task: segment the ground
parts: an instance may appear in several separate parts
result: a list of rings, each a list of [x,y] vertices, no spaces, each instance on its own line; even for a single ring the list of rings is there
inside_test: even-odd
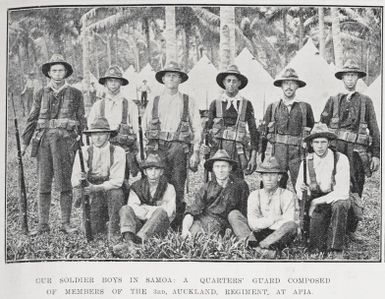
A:
[[[53,193],[50,218],[51,233],[31,238],[21,234],[19,221],[18,196],[18,170],[15,131],[13,124],[13,113],[9,110],[7,142],[6,205],[6,262],[33,260],[78,260],[82,259],[103,260],[117,259],[112,252],[113,243],[109,243],[105,235],[97,235],[94,241],[87,243],[84,235],[81,231],[70,236],[59,231],[60,223],[60,210],[57,191]],[[264,258],[253,250],[246,249],[243,242],[238,242],[232,234],[228,232],[223,237],[217,235],[199,236],[192,239],[184,240],[176,233],[170,230],[165,238],[159,239],[155,238],[149,241],[141,248],[126,257],[128,259],[142,259],[219,260],[259,260]],[[381,187],[380,173],[376,172],[372,177],[367,179],[363,195],[364,215],[364,220],[360,223],[358,231],[367,237],[367,241],[363,243],[348,242],[344,256],[345,260],[353,260],[380,261],[381,194]],[[28,223],[30,230],[37,227],[37,186],[36,161],[27,153],[23,159],[28,198]],[[277,260],[322,261],[328,260],[329,256],[318,253],[310,253],[297,242],[286,248],[277,256]],[[189,199],[203,180],[203,170],[201,164],[197,173],[190,172],[190,188]],[[258,174],[254,173],[246,178],[251,191],[258,188],[260,179]],[[72,223],[80,228],[82,214],[80,209],[73,209]],[[19,119],[19,129],[21,132],[25,125],[22,115],[18,115]]]

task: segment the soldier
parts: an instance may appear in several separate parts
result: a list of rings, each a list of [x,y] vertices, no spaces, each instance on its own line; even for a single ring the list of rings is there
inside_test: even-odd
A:
[[[49,214],[51,202],[51,191],[52,179],[55,178],[55,184],[60,194],[61,217],[62,223],[61,230],[69,234],[76,230],[70,226],[70,221],[72,202],[72,193],[71,176],[74,156],[77,146],[76,138],[86,125],[83,97],[80,91],[68,85],[65,79],[69,77],[73,72],[72,66],[60,55],[54,54],[49,62],[42,65],[42,73],[51,80],[48,85],[37,92],[25,129],[22,136],[23,141],[22,152],[24,154],[29,144],[32,143],[31,156],[37,157],[39,196],[38,202],[39,210],[39,227],[32,235],[49,231]]]
[[[110,240],[119,235],[119,210],[123,206],[124,196],[122,186],[124,180],[125,168],[125,152],[123,148],[110,144],[109,139],[118,133],[110,129],[107,119],[103,118],[98,118],[90,125],[90,129],[82,133],[89,134],[93,143],[89,146],[82,147],[83,155],[85,163],[85,173],[81,172],[79,156],[76,155],[73,167],[72,180],[72,184],[76,200],[75,203],[79,203],[84,195],[89,195],[91,204],[90,209],[90,214],[91,228],[93,233],[97,233],[104,232],[108,221],[108,239]],[[83,189],[81,185],[82,180],[87,180],[88,186]]]
[[[147,147],[147,152],[159,151],[162,158],[165,162],[166,166],[164,173],[170,183],[175,186],[176,196],[176,216],[172,224],[172,228],[177,229],[181,224],[185,208],[184,195],[184,189],[188,171],[189,168],[196,171],[199,163],[199,153],[201,141],[201,127],[199,113],[194,100],[189,96],[178,91],[179,84],[183,83],[188,79],[188,75],[182,71],[177,63],[172,61],[166,65],[164,69],[156,73],[156,80],[164,85],[164,91],[150,102],[145,111],[143,121]]]
[[[151,89],[149,85],[147,84],[147,80],[143,80],[143,84],[139,87],[137,89],[140,93],[140,98],[141,98],[140,102],[142,107],[145,108],[146,108],[148,101],[148,96],[150,92],[151,94]]]
[[[329,249],[335,259],[343,259],[343,249],[346,230],[348,213],[351,203],[349,197],[349,183],[350,179],[349,162],[347,158],[344,154],[329,149],[330,142],[338,137],[335,134],[330,132],[325,124],[321,123],[314,125],[310,135],[305,137],[305,141],[310,143],[312,151],[307,157],[307,182],[304,181],[303,172],[303,163],[301,164],[298,179],[295,187],[300,200],[302,200],[303,191],[307,191],[311,201],[308,213],[310,218],[309,241],[309,245],[310,249],[318,249],[323,252],[327,251],[329,226],[331,226],[331,236]]]
[[[130,172],[135,177],[139,171],[139,167],[136,158],[137,150],[136,134],[133,128],[133,123],[136,123],[137,115],[137,110],[132,101],[128,101],[121,93],[121,86],[125,86],[129,84],[128,80],[124,78],[120,67],[114,65],[109,67],[104,76],[99,79],[99,83],[105,86],[106,90],[104,97],[93,105],[88,116],[88,123],[89,125],[94,122],[99,117],[105,117],[110,125],[111,129],[117,131],[117,135],[109,140],[112,144],[121,146],[126,152],[126,166],[125,192],[127,191],[127,187]]]
[[[152,236],[156,235],[161,236],[165,235],[171,223],[175,216],[176,204],[176,195],[174,187],[171,184],[167,183],[167,179],[163,174],[165,166],[159,155],[155,154],[149,154],[141,166],[147,176],[133,183],[130,189],[127,205],[122,207],[120,211],[120,225],[124,243],[114,246],[113,250],[116,255],[121,255],[126,251],[135,248],[134,244],[143,242]]]
[[[358,79],[365,77],[366,73],[360,69],[356,62],[351,59],[348,59],[341,70],[335,73],[336,78],[343,81],[345,88],[345,93],[340,93],[329,98],[319,120],[326,124],[337,136],[336,149],[348,157],[350,164],[350,178],[351,182],[350,187],[351,192],[356,194],[361,198],[365,181],[365,176],[370,177],[372,173],[378,169],[380,164],[380,134],[372,101],[369,97],[356,91],[356,87]],[[356,201],[353,201],[348,222],[349,237],[360,242],[364,237],[359,236],[355,231],[358,225],[360,209],[356,205]]]
[[[226,91],[218,99],[214,100],[210,105],[207,125],[206,129],[211,131],[212,138],[211,143],[210,154],[211,156],[221,147],[227,151],[231,158],[238,162],[238,166],[235,173],[238,177],[243,178],[243,169],[247,174],[251,174],[256,168],[256,157],[258,148],[259,134],[256,125],[253,107],[250,101],[239,95],[239,90],[243,89],[248,83],[248,79],[240,73],[236,65],[230,65],[227,71],[218,74],[216,80],[218,85]],[[250,158],[248,156],[248,150],[249,140],[251,144]],[[247,133],[246,124],[248,128],[250,135],[249,137]],[[205,151],[209,150],[205,147]]]
[[[218,232],[223,234],[228,227],[232,227],[234,232],[238,231],[238,222],[232,220],[242,213],[240,212],[247,210],[243,205],[246,201],[249,194],[249,189],[247,183],[243,180],[231,174],[232,170],[238,166],[237,162],[231,158],[225,150],[220,148],[214,156],[205,162],[204,167],[209,171],[213,172],[214,176],[209,182],[204,184],[194,196],[194,198],[187,206],[182,227],[182,236],[187,237],[199,233],[213,233]]]
[[[283,92],[283,96],[280,100],[273,103],[268,106],[264,117],[264,123],[267,129],[266,136],[263,143],[262,150],[262,156],[274,155],[279,164],[285,172],[282,176],[279,186],[286,189],[288,178],[287,172],[289,170],[293,186],[295,185],[301,160],[303,137],[307,136],[313,126],[314,122],[313,112],[311,106],[307,103],[296,100],[296,89],[306,86],[306,83],[298,78],[298,76],[294,69],[288,68],[283,73],[283,75],[274,81],[274,85],[281,88]]]

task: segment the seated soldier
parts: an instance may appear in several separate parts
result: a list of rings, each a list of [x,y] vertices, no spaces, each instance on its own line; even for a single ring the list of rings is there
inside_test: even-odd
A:
[[[124,197],[122,187],[125,170],[125,152],[121,147],[110,144],[109,139],[115,135],[117,131],[111,131],[107,119],[103,118],[98,118],[90,125],[90,129],[83,133],[91,135],[92,145],[82,147],[85,167],[85,173],[81,172],[80,161],[77,152],[73,166],[72,183],[76,197],[76,205],[79,206],[81,198],[85,195],[90,195],[90,204],[91,228],[93,233],[104,232],[108,221],[108,233],[109,239],[114,236],[119,236],[119,210],[123,205]],[[81,180],[88,180],[88,186],[83,189],[81,186]]]
[[[126,251],[134,248],[135,243],[141,243],[152,236],[156,235],[160,236],[165,235],[176,213],[176,195],[174,185],[167,183],[167,179],[163,173],[165,166],[163,162],[158,154],[149,154],[142,165],[145,175],[145,177],[133,183],[130,189],[127,205],[123,206],[120,211],[120,227],[124,243],[114,246],[113,250],[116,255],[120,256]]]
[[[290,191],[279,187],[278,184],[284,171],[280,167],[275,157],[267,158],[263,163],[259,165],[256,171],[260,173],[264,188],[252,192],[248,198],[247,215],[247,222],[250,228],[249,230],[250,234],[246,244],[250,247],[256,247],[255,250],[263,256],[273,258],[276,256],[276,250],[282,249],[290,243],[296,236],[298,227],[297,222],[296,204],[297,199],[296,195]],[[243,219],[243,226],[239,223],[239,227],[244,227],[243,236],[247,230],[246,223],[246,219]]]
[[[296,190],[300,200],[302,200],[302,192],[307,190],[311,201],[308,213],[310,217],[309,240],[309,245],[310,249],[318,249],[321,251],[327,251],[327,240],[329,227],[331,224],[331,236],[329,248],[334,259],[343,259],[343,252],[344,240],[346,232],[348,211],[351,203],[349,199],[350,177],[350,170],[348,158],[343,154],[329,149],[330,141],[338,138],[335,134],[330,132],[326,124],[318,123],[313,128],[309,136],[305,137],[305,141],[310,143],[312,151],[307,157],[307,181],[304,183],[303,172],[303,163],[301,164],[298,179],[296,185]]]
[[[209,171],[213,171],[214,175],[211,180],[203,185],[195,195],[191,203],[187,204],[185,215],[182,225],[182,236],[187,237],[196,234],[200,232],[205,233],[214,233],[218,232],[222,235],[229,226],[228,218],[230,213],[236,210],[241,211],[246,211],[246,201],[249,191],[247,183],[243,180],[230,175],[231,171],[237,167],[237,162],[231,159],[225,150],[219,149],[214,156],[205,162],[204,167]]]

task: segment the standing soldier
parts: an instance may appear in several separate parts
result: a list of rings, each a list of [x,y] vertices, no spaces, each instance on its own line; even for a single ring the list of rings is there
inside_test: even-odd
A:
[[[148,100],[148,96],[150,92],[151,94],[151,90],[149,86],[148,84],[147,86],[147,80],[143,80],[143,84],[138,88],[139,93],[140,91],[141,96],[141,100],[140,102],[142,107],[144,108],[147,106]]]
[[[264,117],[264,123],[266,127],[266,137],[263,143],[262,150],[263,156],[271,155],[275,157],[281,167],[285,171],[279,184],[281,188],[286,188],[288,179],[288,172],[289,170],[293,186],[295,186],[301,160],[303,137],[307,136],[314,124],[314,120],[312,108],[309,104],[296,99],[296,90],[307,85],[304,81],[300,80],[295,70],[291,68],[287,68],[284,72],[282,76],[274,81],[274,85],[281,88],[283,92],[283,96],[280,100],[273,103],[268,106]]]
[[[82,94],[79,90],[68,85],[65,79],[73,73],[73,67],[60,55],[54,54],[49,62],[42,65],[42,73],[51,80],[48,85],[37,92],[22,138],[23,142],[22,153],[24,154],[28,145],[32,142],[31,157],[37,157],[39,196],[38,204],[39,208],[39,225],[37,230],[30,234],[34,235],[49,231],[49,214],[51,202],[51,195],[52,179],[55,178],[55,184],[60,194],[60,201],[62,225],[61,230],[69,234],[76,230],[70,226],[70,221],[72,202],[72,193],[71,176],[74,156],[77,146],[77,136],[86,126],[86,121],[84,115],[84,104]]]
[[[343,81],[346,91],[345,93],[340,93],[329,98],[321,115],[320,121],[326,124],[337,136],[336,149],[347,156],[350,162],[350,186],[351,192],[357,194],[361,198],[365,181],[365,175],[370,177],[372,173],[379,168],[380,160],[380,134],[372,101],[369,97],[362,94],[356,91],[357,80],[366,76],[366,75],[352,59],[348,59],[341,70],[335,73],[336,78]],[[358,215],[354,212],[355,202],[352,202],[352,207],[349,214],[348,225],[349,236],[358,241],[363,239],[355,233],[359,221]]]
[[[176,62],[171,61],[166,66],[164,70],[157,72],[155,76],[157,81],[165,85],[162,93],[154,98],[147,107],[143,119],[145,134],[147,141],[147,152],[159,151],[166,164],[164,173],[171,184],[174,185],[176,193],[176,216],[172,224],[172,228],[177,229],[181,224],[185,207],[184,194],[184,190],[188,169],[196,170],[199,163],[199,154],[201,139],[201,127],[199,113],[194,100],[189,96],[178,91],[179,84],[183,83],[188,79],[188,75],[182,71]]]
[[[250,101],[239,95],[239,90],[243,89],[248,83],[248,79],[240,73],[236,65],[230,65],[227,71],[218,74],[216,80],[219,86],[226,91],[218,99],[214,100],[210,105],[207,125],[206,129],[211,131],[212,138],[211,143],[210,156],[212,156],[217,150],[221,148],[227,151],[227,152],[233,160],[237,161],[238,165],[234,173],[238,177],[243,178],[243,170],[246,170],[246,174],[251,174],[256,168],[256,157],[258,148],[259,134],[256,125],[253,107]],[[251,148],[250,158],[248,159],[247,148],[250,140]],[[247,133],[246,123],[250,134],[250,138]],[[205,151],[209,150],[205,147]]]
[[[126,183],[128,182],[129,172],[135,177],[140,170],[135,157],[138,151],[137,149],[136,134],[133,128],[134,118],[136,121],[137,110],[135,106],[122,95],[121,91],[121,87],[129,84],[128,80],[124,78],[120,67],[114,65],[109,67],[104,76],[99,79],[99,84],[106,86],[106,92],[103,98],[95,103],[91,109],[88,118],[88,125],[95,122],[96,118],[103,117],[107,119],[111,129],[119,133],[109,141],[114,145],[120,145],[126,152]]]

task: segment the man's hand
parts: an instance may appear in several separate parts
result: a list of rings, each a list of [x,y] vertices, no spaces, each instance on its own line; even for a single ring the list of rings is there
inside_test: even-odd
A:
[[[310,190],[309,186],[304,183],[302,183],[300,187],[300,189],[302,192],[306,191],[309,196],[310,194]]]
[[[104,189],[101,185],[97,185],[91,184],[90,185],[84,188],[84,194],[86,195],[90,195],[104,190]]]
[[[371,171],[373,172],[377,171],[380,165],[380,161],[378,157],[372,157],[372,160],[370,166]]]
[[[198,169],[199,161],[200,163],[199,153],[198,151],[194,151],[190,159],[190,169],[194,172],[196,172]]]
[[[308,215],[310,216],[308,217],[312,217],[312,215],[314,211],[317,207],[319,205],[323,203],[321,202],[320,201],[321,198],[316,198],[318,199],[313,199],[311,202],[309,209]]]
[[[28,145],[22,144],[21,145],[21,155],[24,156],[28,147]]]
[[[210,154],[210,147],[208,145],[204,144],[201,145],[201,150],[203,155],[207,155]]]
[[[84,172],[80,172],[80,180],[82,181],[87,180],[87,174]]]
[[[247,167],[245,171],[245,174],[248,175],[252,174],[255,170],[257,166],[257,164],[256,157],[251,157],[247,165]]]

